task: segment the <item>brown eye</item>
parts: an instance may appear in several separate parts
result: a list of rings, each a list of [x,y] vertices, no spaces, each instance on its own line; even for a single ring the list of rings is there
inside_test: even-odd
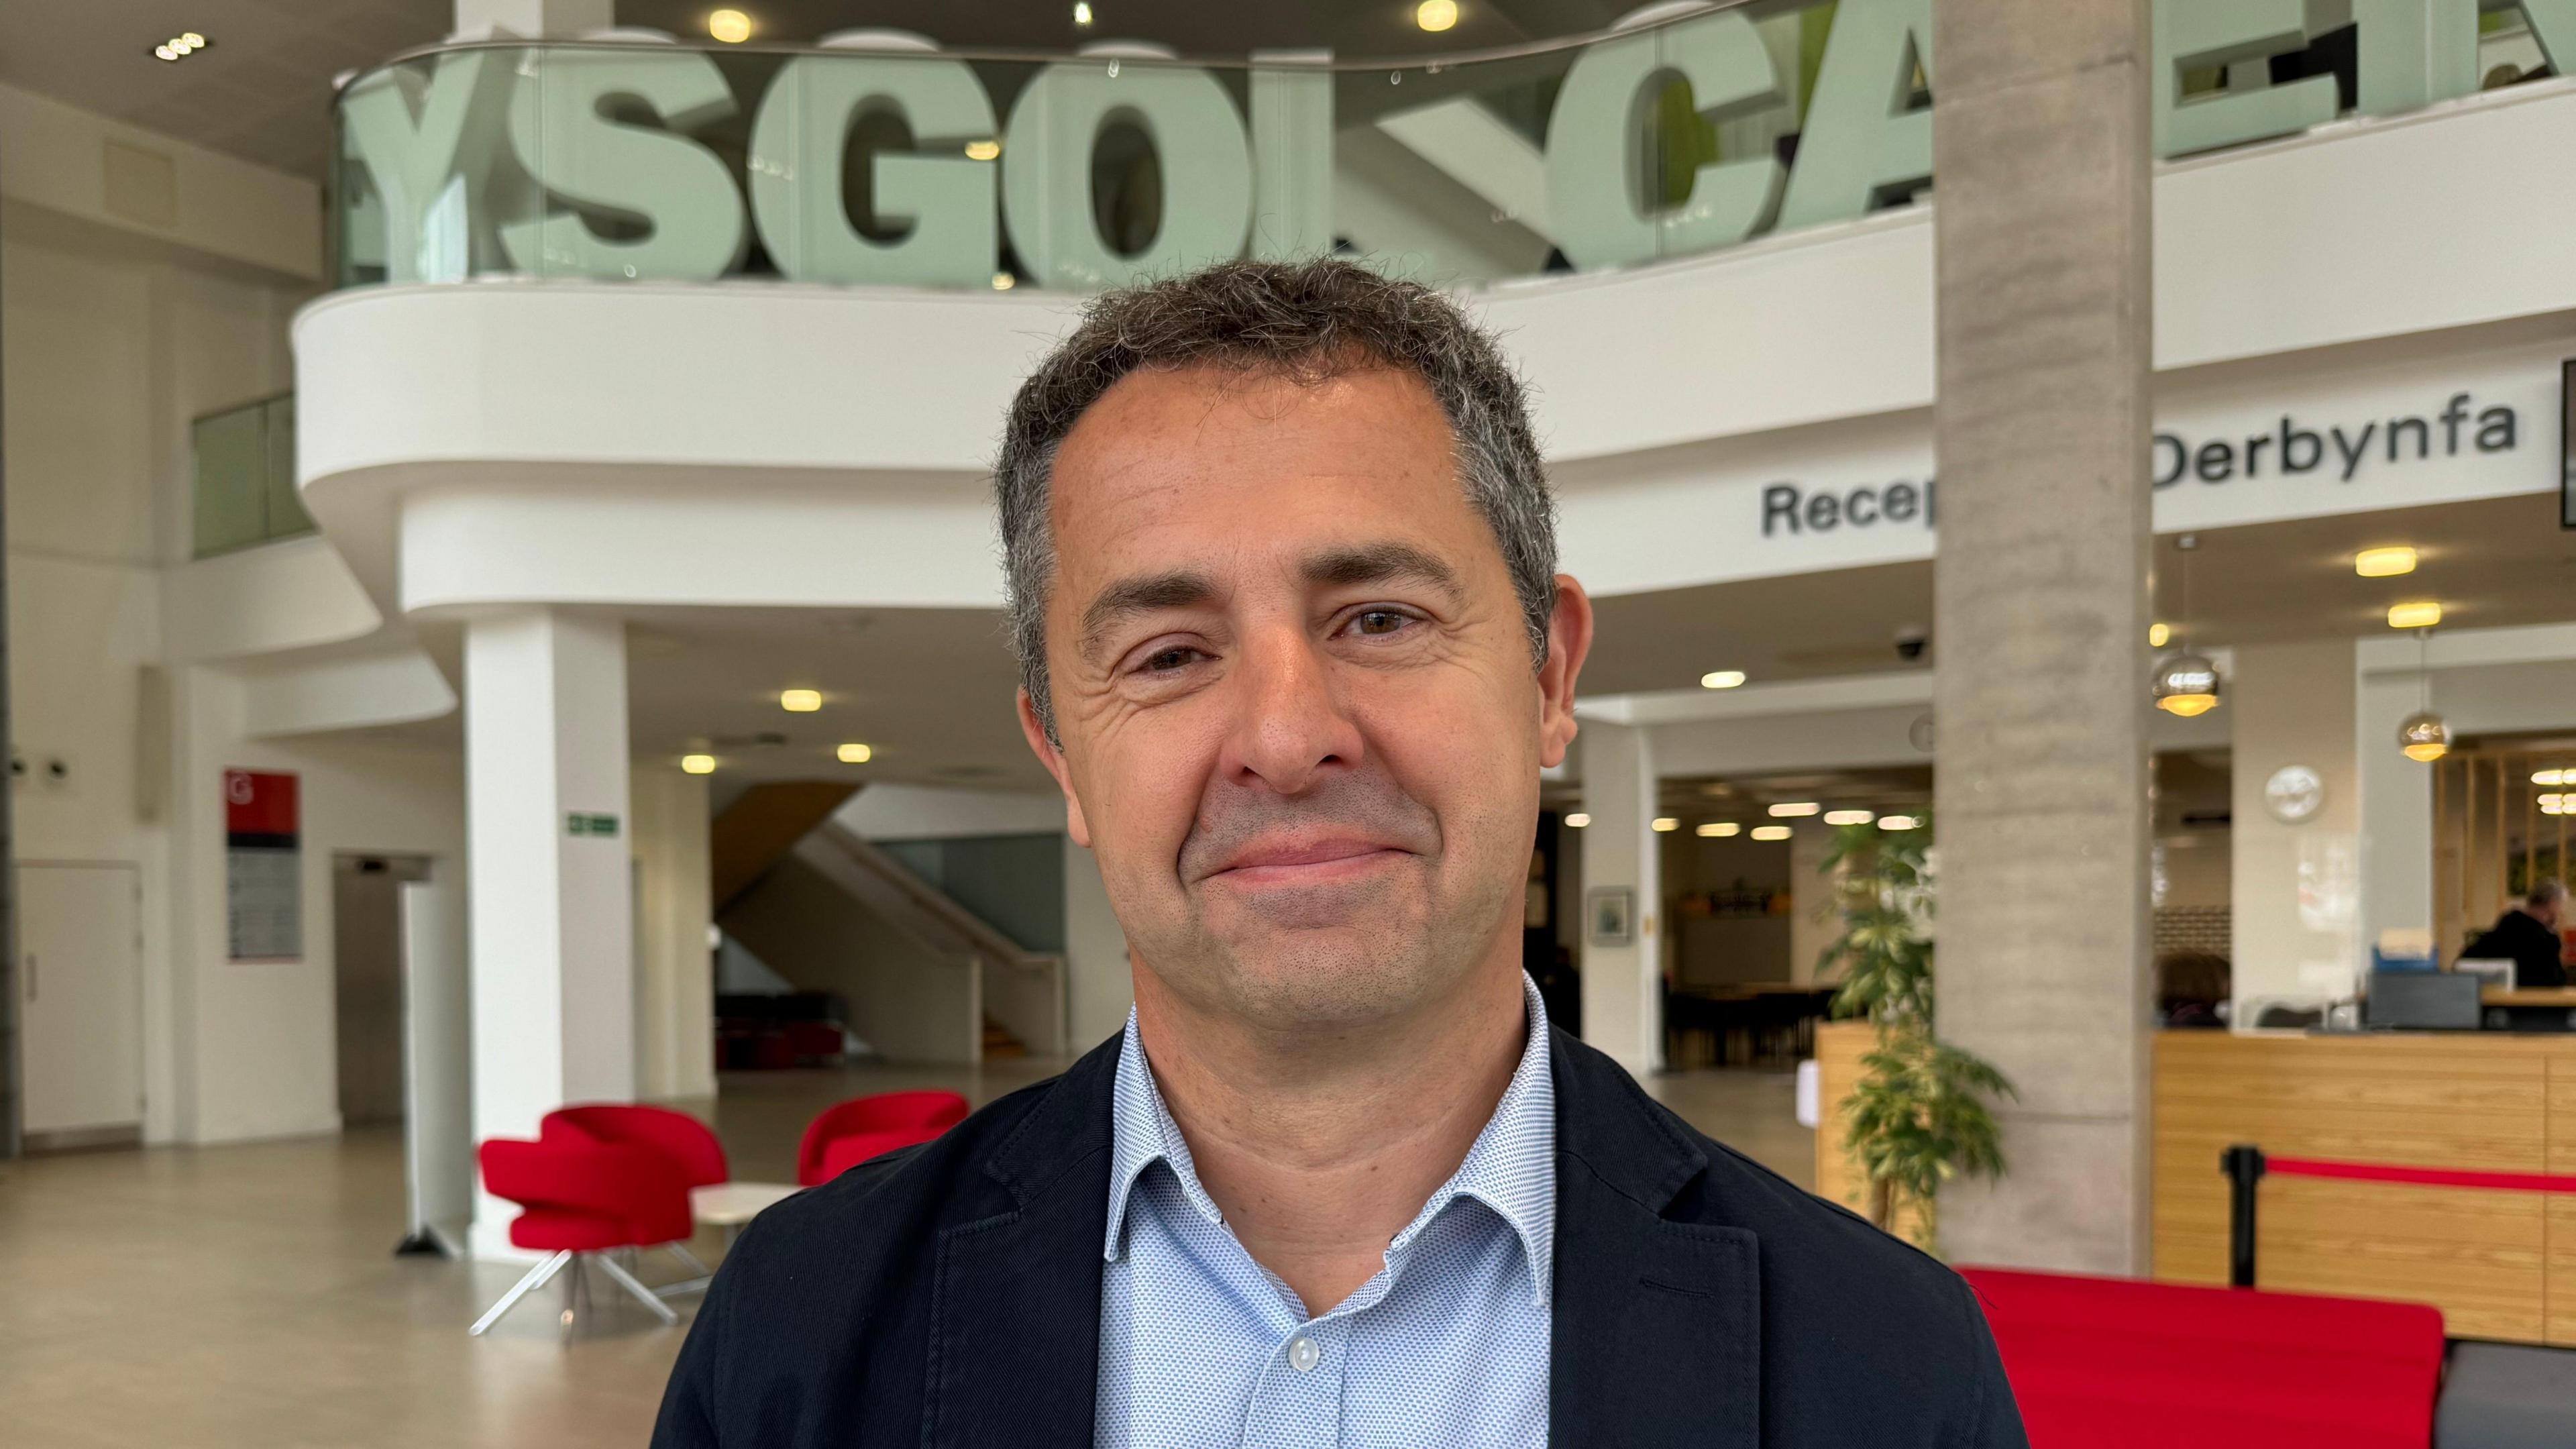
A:
[[[1411,622],[1410,617],[1394,610],[1368,610],[1356,616],[1354,622],[1359,632],[1365,635],[1383,635],[1397,632]]]
[[[1146,658],[1144,667],[1149,672],[1166,672],[1184,667],[1188,664],[1195,651],[1184,647],[1175,646],[1158,652]]]

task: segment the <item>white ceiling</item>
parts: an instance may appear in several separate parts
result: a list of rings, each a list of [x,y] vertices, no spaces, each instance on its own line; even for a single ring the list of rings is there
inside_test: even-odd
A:
[[[335,75],[444,36],[453,16],[453,0],[0,0],[0,82],[42,93],[87,110],[266,166],[319,180],[329,152],[331,85]],[[178,63],[161,62],[150,54],[152,46],[192,29],[210,39],[209,48]]]

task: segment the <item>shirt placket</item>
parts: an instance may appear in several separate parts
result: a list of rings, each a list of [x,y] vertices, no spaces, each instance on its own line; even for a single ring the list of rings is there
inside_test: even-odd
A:
[[[1349,1360],[1349,1325],[1347,1320],[1329,1318],[1300,1324],[1279,1339],[1261,1371],[1244,1440],[1245,1449],[1329,1449],[1340,1444],[1346,1373]]]

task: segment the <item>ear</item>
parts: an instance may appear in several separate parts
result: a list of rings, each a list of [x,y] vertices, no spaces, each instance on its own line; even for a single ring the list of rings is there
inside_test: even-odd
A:
[[[1039,719],[1028,691],[1024,688],[1017,692],[1017,714],[1026,740],[1039,761],[1056,781],[1066,801],[1068,833],[1077,845],[1090,849],[1091,840],[1080,802],[1070,780],[1069,770],[1061,749],[1048,738],[1044,725]]]
[[[1582,586],[1571,576],[1560,574],[1555,577],[1556,602],[1550,618],[1548,658],[1537,674],[1541,693],[1541,766],[1553,768],[1562,763],[1578,729],[1573,709],[1579,673],[1589,651],[1594,629],[1592,606]]]

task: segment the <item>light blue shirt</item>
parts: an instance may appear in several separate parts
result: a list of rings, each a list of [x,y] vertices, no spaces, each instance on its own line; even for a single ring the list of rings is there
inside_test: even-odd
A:
[[[1250,1258],[1197,1178],[1190,1150],[1159,1095],[1131,1012],[1117,1069],[1095,1421],[1096,1449],[1204,1449],[1208,1446],[1477,1446],[1544,1446],[1548,1428],[1556,1122],[1544,1006],[1524,976],[1529,1028],[1523,1055],[1505,1093],[1459,1167],[1386,1248],[1383,1268],[1340,1305],[1314,1318],[1286,1283]]]

